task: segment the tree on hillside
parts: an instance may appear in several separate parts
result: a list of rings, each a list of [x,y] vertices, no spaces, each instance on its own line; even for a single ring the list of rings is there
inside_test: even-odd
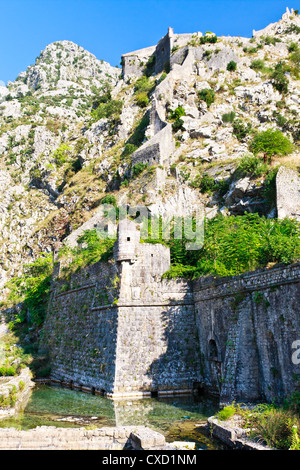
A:
[[[289,139],[282,132],[278,130],[268,129],[268,130],[257,133],[249,145],[249,149],[256,155],[260,153],[264,153],[264,162],[267,163],[267,161],[271,162],[272,157],[276,155],[280,156],[290,154],[293,150],[293,145]]]

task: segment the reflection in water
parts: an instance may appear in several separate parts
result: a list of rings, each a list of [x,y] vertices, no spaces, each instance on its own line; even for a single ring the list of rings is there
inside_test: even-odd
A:
[[[23,413],[15,417],[0,421],[0,427],[17,427],[21,429],[28,429],[43,425],[63,427],[96,426],[114,426],[141,425],[148,426],[160,432],[166,436],[167,441],[180,440],[195,441],[200,448],[216,448],[214,442],[203,433],[203,426],[206,422],[207,417],[213,415],[218,409],[218,404],[214,401],[192,396],[152,398],[134,400],[130,399],[113,401],[99,396],[95,396],[64,388],[45,385],[40,385],[35,388]]]

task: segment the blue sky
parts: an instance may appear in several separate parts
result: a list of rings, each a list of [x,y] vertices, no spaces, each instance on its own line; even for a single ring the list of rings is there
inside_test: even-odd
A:
[[[286,0],[254,0],[250,1],[230,0],[205,0],[46,0],[0,0],[0,81],[14,80],[20,72],[26,70],[27,66],[33,64],[35,59],[48,44],[61,40],[70,40],[90,51],[99,59],[103,59],[114,66],[120,63],[121,54],[130,51],[156,44],[161,37],[165,35],[169,26],[173,27],[175,33],[193,32],[210,30],[219,35],[226,35],[252,37],[252,29],[259,30],[271,22],[279,20],[287,7],[299,9],[300,5],[290,3]]]

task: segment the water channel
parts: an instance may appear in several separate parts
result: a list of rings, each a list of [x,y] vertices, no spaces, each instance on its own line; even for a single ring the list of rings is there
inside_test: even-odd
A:
[[[24,430],[31,429],[37,426],[78,427],[91,427],[141,425],[147,426],[165,435],[167,442],[180,441],[196,442],[196,449],[210,450],[222,449],[222,445],[211,437],[205,429],[206,419],[217,412],[219,408],[217,401],[192,395],[185,396],[149,398],[134,400],[111,400],[106,398],[51,385],[36,385],[23,412],[12,418],[0,420],[0,427],[14,427]]]

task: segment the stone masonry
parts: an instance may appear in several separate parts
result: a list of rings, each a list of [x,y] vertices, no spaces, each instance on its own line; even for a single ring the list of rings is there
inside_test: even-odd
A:
[[[223,402],[234,400],[252,401],[273,399],[286,396],[299,388],[300,367],[293,358],[294,342],[300,339],[299,299],[300,264],[276,267],[229,278],[218,279],[210,277],[188,282],[182,279],[165,280],[161,276],[170,268],[170,253],[168,248],[160,244],[142,243],[135,223],[126,219],[119,223],[117,240],[114,246],[114,260],[106,263],[99,262],[73,275],[70,284],[66,286],[62,280],[57,280],[53,289],[40,347],[49,351],[52,369],[51,379],[77,389],[111,397],[150,396],[179,393],[190,393],[194,388],[203,389],[218,395]]]

